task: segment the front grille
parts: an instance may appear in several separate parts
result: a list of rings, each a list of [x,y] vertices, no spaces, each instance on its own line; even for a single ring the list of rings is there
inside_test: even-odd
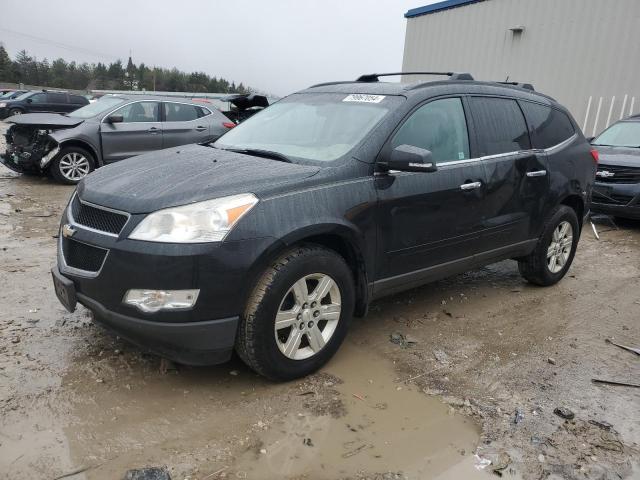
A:
[[[71,239],[63,238],[62,243],[62,250],[65,262],[67,266],[73,268],[89,272],[98,272],[100,269],[108,252],[108,250],[78,242]]]
[[[123,213],[118,213],[95,206],[89,205],[81,202],[76,194],[71,205],[71,212],[73,219],[76,224],[88,227],[97,230],[118,235],[122,230],[128,220],[128,216]]]
[[[598,174],[596,174],[596,179],[598,182],[609,183],[626,183],[631,184],[636,183],[640,183],[640,167],[635,167],[615,166],[600,164],[598,168]],[[605,172],[607,172],[614,175],[604,177],[599,174]]]
[[[593,194],[593,201],[596,203],[616,205],[620,205],[624,206],[631,202],[634,197],[633,196],[617,194],[603,194],[594,189]]]

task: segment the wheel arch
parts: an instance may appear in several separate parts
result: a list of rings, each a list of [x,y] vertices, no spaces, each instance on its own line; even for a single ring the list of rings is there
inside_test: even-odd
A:
[[[255,263],[250,274],[250,285],[248,294],[249,296],[263,272],[272,262],[286,251],[300,245],[310,244],[319,245],[335,252],[343,258],[353,273],[356,294],[355,315],[360,317],[366,315],[370,296],[366,263],[364,255],[363,241],[359,239],[356,231],[346,225],[332,224],[316,224],[295,231],[279,239],[263,252]]]
[[[82,140],[74,139],[70,139],[68,140],[64,140],[58,144],[61,150],[65,148],[74,146],[86,150],[93,155],[94,160],[96,163],[96,167],[102,164],[96,148],[95,148],[90,144]]]
[[[584,201],[580,195],[574,194],[569,194],[561,200],[560,204],[572,208],[575,212],[578,218],[578,222],[582,230],[584,216],[585,212],[585,206]]]

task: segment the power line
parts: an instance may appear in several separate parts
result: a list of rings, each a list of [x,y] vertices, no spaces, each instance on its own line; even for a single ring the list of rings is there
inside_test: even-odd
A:
[[[24,37],[49,46],[56,46],[56,47],[74,52],[81,53],[88,55],[100,57],[104,59],[107,58],[114,60],[120,59],[119,57],[112,55],[66,44],[53,40],[9,29],[0,26],[0,31],[15,35]]]

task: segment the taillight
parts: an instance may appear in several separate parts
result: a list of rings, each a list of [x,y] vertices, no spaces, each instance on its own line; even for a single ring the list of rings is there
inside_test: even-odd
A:
[[[222,125],[226,128],[231,129],[235,127],[236,125],[235,123],[231,122],[223,122]]]
[[[591,149],[591,151],[590,152],[596,164],[598,164],[599,160],[599,152],[595,149]]]

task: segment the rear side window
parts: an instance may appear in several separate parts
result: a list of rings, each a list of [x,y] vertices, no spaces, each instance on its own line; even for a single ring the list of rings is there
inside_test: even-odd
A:
[[[69,95],[70,101],[71,103],[78,104],[84,104],[88,103],[88,100],[84,97],[77,95]]]
[[[517,101],[511,99],[488,97],[471,97],[470,99],[479,133],[480,150],[483,155],[494,155],[532,149],[525,120]]]
[[[198,112],[198,117],[203,117],[209,115],[211,112],[207,109],[203,107],[196,107]]]
[[[574,135],[575,131],[573,124],[567,115],[563,112],[547,106],[526,102],[522,102],[521,104],[530,126],[533,133],[534,148],[545,149],[557,145]]]
[[[391,142],[392,148],[406,144],[432,151],[433,160],[437,163],[445,163],[469,158],[469,144],[466,120],[462,103],[460,98],[448,98],[431,102],[417,109],[400,128],[394,136]]]
[[[169,122],[192,121],[202,116],[200,107],[197,107],[193,105],[173,103],[165,103],[165,121]]]
[[[62,93],[47,93],[47,101],[50,103],[68,103],[67,96],[66,94]]]

